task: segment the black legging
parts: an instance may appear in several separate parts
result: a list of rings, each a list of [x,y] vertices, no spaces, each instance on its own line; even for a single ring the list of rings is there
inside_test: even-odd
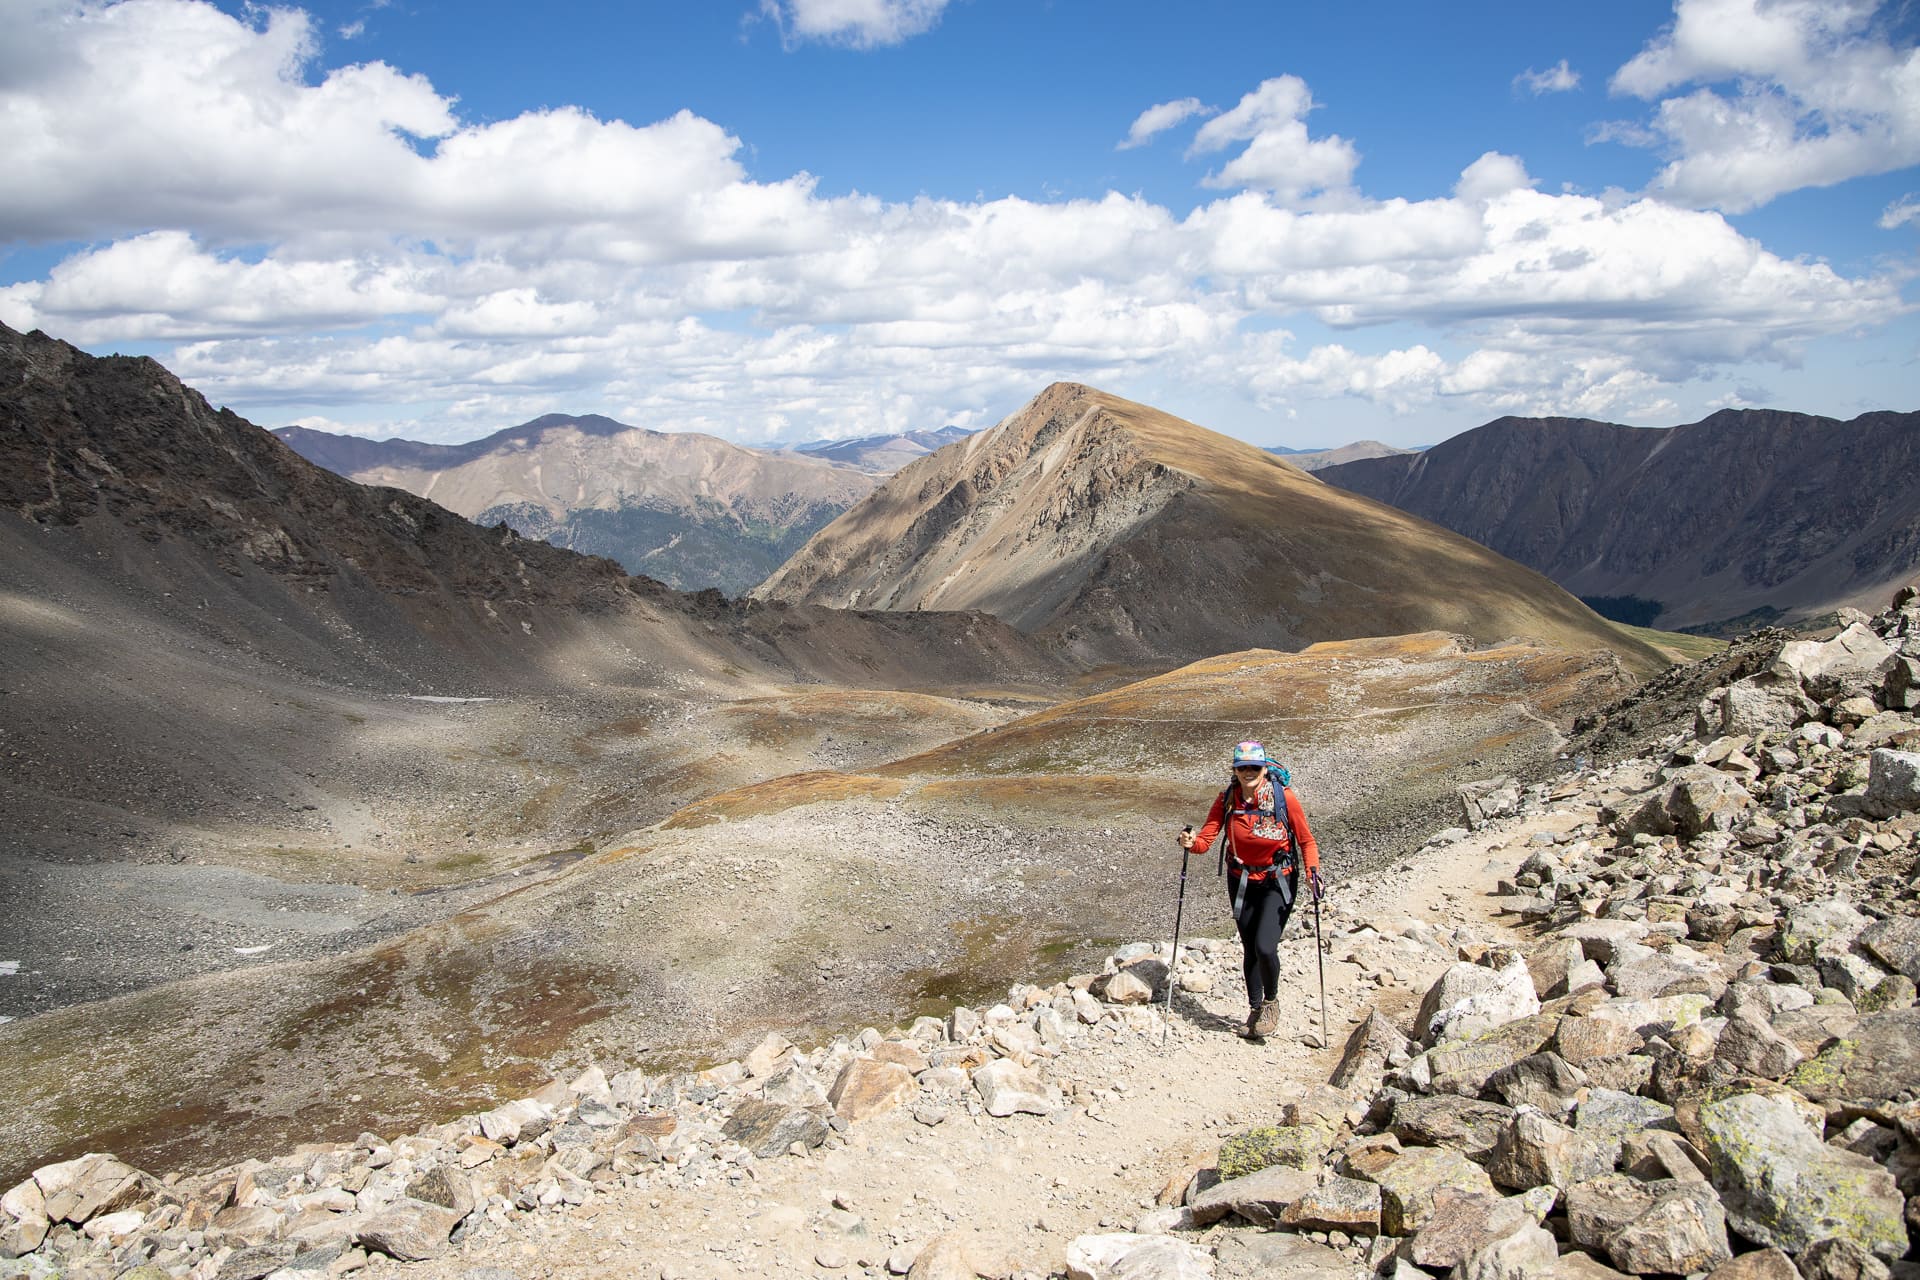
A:
[[[1227,875],[1228,898],[1242,944],[1244,973],[1250,1006],[1277,999],[1279,974],[1278,946],[1299,885],[1297,867],[1285,871],[1286,891],[1282,892],[1279,877],[1270,875],[1258,880],[1246,880],[1242,891],[1243,877],[1229,864]]]

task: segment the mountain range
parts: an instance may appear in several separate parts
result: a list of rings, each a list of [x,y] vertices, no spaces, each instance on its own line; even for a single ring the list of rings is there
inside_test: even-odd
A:
[[[1779,620],[1815,616],[1844,605],[1876,607],[1920,565],[1920,413],[1875,412],[1847,421],[1775,410],[1728,409],[1691,424],[1653,430],[1571,418],[1502,418],[1417,453],[1348,462],[1318,472],[1325,481],[1433,521],[1541,572],[1612,617],[1669,630],[1739,631]]]
[[[795,451],[810,456],[854,466],[879,474],[889,474],[908,463],[973,434],[969,429],[949,425],[935,430],[915,430],[892,435],[871,436],[845,440],[828,440],[809,442],[794,446]]]
[[[826,454],[752,450],[705,434],[656,432],[603,417],[551,414],[471,442],[448,446],[401,440],[371,441],[293,426],[274,433],[308,460],[355,481],[404,489],[484,525],[503,523],[528,537],[619,562],[624,567],[687,591],[713,587],[736,596],[756,584],[816,531],[873,487],[872,465],[844,465]]]
[[[1272,447],[1266,450],[1307,471],[1317,471],[1328,467],[1362,459],[1408,455],[1419,451],[1414,449],[1404,449],[1373,440],[1363,440],[1328,449],[1307,450],[1284,447]]]
[[[1664,664],[1656,654],[1538,575],[1472,542],[1327,484],[1268,452],[1139,404],[1079,384],[1054,384],[995,427],[903,468],[817,535],[755,591],[755,598],[853,608],[984,611],[1085,661],[1180,661],[1251,646],[1294,650],[1319,641],[1436,630],[1466,634],[1485,644],[1520,634],[1572,649],[1611,648],[1649,671]]]

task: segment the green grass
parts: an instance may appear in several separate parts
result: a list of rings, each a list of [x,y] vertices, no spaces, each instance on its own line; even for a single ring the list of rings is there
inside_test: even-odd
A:
[[[1714,656],[1729,646],[1728,641],[1709,636],[1663,631],[1645,627],[1615,624],[1678,663],[1687,663]]]

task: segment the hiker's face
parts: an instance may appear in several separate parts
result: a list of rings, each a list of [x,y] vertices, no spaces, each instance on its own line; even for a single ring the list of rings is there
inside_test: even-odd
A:
[[[1244,785],[1251,784],[1259,778],[1261,771],[1260,766],[1238,766],[1234,768],[1235,777]]]

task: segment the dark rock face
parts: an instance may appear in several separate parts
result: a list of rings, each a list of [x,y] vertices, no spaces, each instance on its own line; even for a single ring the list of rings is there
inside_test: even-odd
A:
[[[1670,629],[1742,620],[1760,622],[1883,594],[1920,564],[1920,413],[1872,413],[1847,421],[1769,410],[1723,410],[1698,423],[1666,429],[1642,429],[1582,419],[1502,418],[1415,455],[1369,459],[1326,468],[1319,478],[1434,521],[1536,569],[1582,598],[1632,598],[1660,605],[1656,624]]]

